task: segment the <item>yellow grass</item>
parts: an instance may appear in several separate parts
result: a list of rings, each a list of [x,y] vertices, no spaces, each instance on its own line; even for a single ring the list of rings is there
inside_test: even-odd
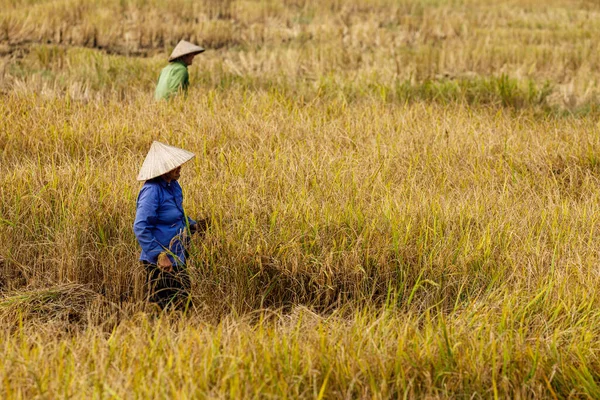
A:
[[[158,1],[0,1],[0,272],[0,396],[7,398],[250,398],[465,398],[600,397],[598,267],[600,144],[598,117],[598,25],[599,7],[592,1],[309,1],[177,2],[177,8]],[[152,139],[193,150],[198,157],[183,168],[184,207],[191,216],[210,217],[213,224],[204,237],[195,239],[191,250],[192,304],[187,313],[158,314],[143,301],[143,273],[136,260],[139,251],[132,229],[139,183],[134,178]],[[209,47],[190,68],[192,85],[188,98],[157,104],[152,99],[153,86],[169,48],[183,36]]]
[[[372,92],[389,100],[414,96],[413,90],[429,83],[439,90],[419,94],[428,98],[445,99],[452,88],[478,86],[490,79],[505,76],[520,83],[527,101],[574,110],[586,110],[599,99],[600,57],[598,20],[600,13],[594,1],[556,0],[549,1],[533,0],[494,1],[470,0],[393,0],[351,1],[327,0],[265,1],[127,1],[103,0],[92,3],[80,0],[33,1],[3,1],[0,16],[0,53],[12,55],[2,68],[5,91],[26,86],[38,92],[59,88],[79,97],[88,98],[100,91],[105,97],[109,88],[127,97],[133,88],[151,89],[165,54],[183,37],[200,42],[210,50],[201,56],[202,67],[195,79],[214,86],[241,82],[254,85],[318,89],[324,90],[333,85],[336,91],[357,96]],[[485,86],[468,95],[474,102],[489,101]],[[155,56],[148,60],[102,57],[103,52],[125,56],[140,55]],[[552,90],[542,96],[531,92],[532,85],[539,89],[549,85]],[[508,92],[501,96],[505,103],[522,103]],[[95,48],[94,53],[67,49],[73,46]]]

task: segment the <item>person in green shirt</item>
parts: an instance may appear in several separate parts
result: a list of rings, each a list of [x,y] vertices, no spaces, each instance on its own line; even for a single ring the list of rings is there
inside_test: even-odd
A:
[[[189,85],[189,76],[187,67],[192,64],[194,56],[201,53],[206,49],[186,41],[182,40],[177,45],[169,57],[169,65],[162,69],[157,84],[155,92],[155,100],[167,99],[181,92],[186,93]]]

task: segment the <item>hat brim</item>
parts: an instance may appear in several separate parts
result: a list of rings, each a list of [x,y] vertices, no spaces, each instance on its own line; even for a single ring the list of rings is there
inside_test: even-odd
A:
[[[194,51],[187,53],[185,53],[180,55],[174,56],[170,56],[168,60],[170,62],[179,59],[188,55],[196,55],[205,52],[205,48],[201,50]]]

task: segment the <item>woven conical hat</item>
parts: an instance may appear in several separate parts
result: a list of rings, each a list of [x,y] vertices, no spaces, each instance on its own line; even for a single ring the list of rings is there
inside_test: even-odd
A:
[[[198,54],[204,52],[205,50],[204,48],[183,40],[181,40],[176,46],[170,56],[168,61],[172,61],[180,57],[190,54]]]
[[[137,180],[142,181],[148,180],[159,176],[174,169],[195,157],[195,154],[182,149],[154,141],[145,159],[138,175]]]

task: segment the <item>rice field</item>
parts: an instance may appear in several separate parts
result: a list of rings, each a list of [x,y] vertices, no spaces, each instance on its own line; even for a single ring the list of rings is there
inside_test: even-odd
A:
[[[590,0],[326,0],[178,1],[139,0],[0,0],[0,398],[600,398],[599,224],[600,184],[600,4]],[[144,301],[144,275],[132,226],[140,183],[134,179],[153,139],[195,152],[197,157],[181,170],[186,213],[211,219],[210,229],[191,244],[192,303],[187,311],[161,313]],[[191,65],[189,96],[156,104],[152,90],[173,46],[183,37],[207,48]]]

